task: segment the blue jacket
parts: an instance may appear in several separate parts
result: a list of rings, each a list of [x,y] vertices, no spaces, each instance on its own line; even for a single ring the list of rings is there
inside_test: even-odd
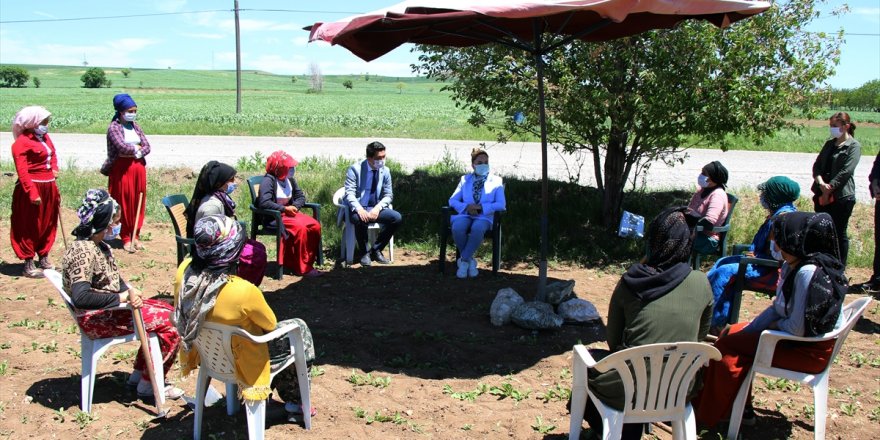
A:
[[[359,208],[367,208],[370,187],[368,185],[371,173],[369,163],[366,159],[358,163],[354,164],[349,167],[347,171],[344,185],[345,189],[344,203],[353,211]],[[379,181],[377,185],[377,205],[382,209],[388,208],[392,202],[393,196],[391,175],[387,167],[383,167],[379,169],[378,177]]]

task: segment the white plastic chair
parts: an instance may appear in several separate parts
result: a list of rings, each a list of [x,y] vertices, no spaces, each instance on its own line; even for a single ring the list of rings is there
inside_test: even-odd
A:
[[[205,405],[205,396],[212,377],[226,383],[227,395],[227,412],[230,416],[239,410],[239,403],[237,399],[235,369],[235,361],[232,349],[232,337],[237,336],[256,343],[264,343],[287,336],[290,343],[291,357],[281,365],[273,366],[270,375],[270,380],[282,370],[294,364],[297,372],[301,400],[303,409],[304,423],[307,430],[311,428],[311,408],[309,375],[306,364],[304,342],[299,324],[291,323],[261,336],[254,336],[241,328],[204,321],[193,344],[201,357],[197,382],[194,428],[194,439],[199,440],[201,436],[201,428]],[[249,440],[263,440],[265,431],[266,400],[255,402],[246,402],[246,408]]]
[[[354,229],[350,219],[351,212],[344,200],[345,194],[345,187],[337,189],[333,196],[333,203],[338,208],[337,219],[337,226],[343,227],[343,236],[340,248],[340,258],[344,260],[346,264],[351,264],[354,258],[354,253],[356,245],[356,241]],[[381,225],[377,223],[370,223],[367,228],[368,232],[367,243],[368,247],[375,241],[381,229]],[[394,258],[394,238],[392,236],[389,242],[389,260],[393,262]]]
[[[96,378],[98,360],[105,351],[112,346],[128,342],[139,341],[136,332],[123,336],[95,339],[90,339],[80,327],[82,368],[81,375],[81,411],[90,413]],[[156,377],[151,378],[155,383],[164,384],[164,373],[161,353],[157,336],[153,333],[148,333],[150,351]],[[76,311],[68,294],[64,291],[62,275],[55,270],[47,269],[42,272],[60,294],[74,321],[79,326],[76,316]],[[107,311],[118,310],[132,311],[124,302],[114,308],[102,309]],[[160,394],[163,405],[165,401],[164,393]]]
[[[742,418],[742,414],[751,385],[756,373],[777,377],[799,382],[813,388],[814,394],[814,437],[818,440],[824,439],[827,410],[827,398],[829,387],[829,371],[848,334],[862,315],[871,301],[871,297],[865,297],[856,300],[845,306],[841,311],[844,321],[840,327],[822,335],[814,337],[798,337],[784,332],[773,330],[764,330],[760,337],[755,359],[748,375],[741,385],[733,405],[728,430],[727,439],[736,439],[738,434]],[[791,341],[818,342],[836,339],[834,350],[823,372],[812,374],[772,367],[772,361],[777,343],[781,341]]]
[[[603,439],[619,439],[622,434],[623,425],[627,423],[645,423],[659,421],[672,421],[673,439],[697,439],[695,413],[687,398],[690,385],[696,373],[711,359],[721,359],[720,351],[710,345],[692,342],[678,342],[645,345],[615,352],[597,363],[583,345],[574,345],[570,432],[569,440],[578,440],[581,431],[587,396],[593,401],[603,420]],[[587,371],[589,367],[601,372],[616,370],[621,378],[626,403],[623,412],[607,406],[589,390]]]

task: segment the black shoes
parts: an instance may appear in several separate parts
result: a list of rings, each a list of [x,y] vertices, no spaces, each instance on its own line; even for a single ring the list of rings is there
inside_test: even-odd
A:
[[[360,262],[361,266],[370,266],[372,262],[371,258],[369,253],[364,253],[360,259]]]
[[[385,258],[381,251],[377,250],[372,250],[369,255],[370,255],[370,259],[380,264],[386,265],[392,263],[387,259]]]
[[[851,292],[859,292],[863,291],[868,292],[875,292],[880,291],[880,280],[871,280],[860,284],[852,285],[851,288]]]

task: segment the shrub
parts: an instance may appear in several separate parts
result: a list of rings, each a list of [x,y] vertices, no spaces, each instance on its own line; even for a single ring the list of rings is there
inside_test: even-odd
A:
[[[24,87],[30,76],[27,70],[21,67],[15,66],[2,66],[0,69],[0,87]]]
[[[122,75],[126,78],[128,78],[132,72],[132,70],[128,68],[123,68],[121,71]]]
[[[350,80],[345,80],[342,84],[345,88],[350,89],[354,88],[353,87],[353,82]]]
[[[32,79],[32,81],[34,85],[35,88],[39,88],[41,84],[41,80],[37,77],[35,75]]]
[[[111,81],[106,78],[106,74],[104,70],[96,67],[91,67],[80,78],[85,88],[92,88],[111,87]]]

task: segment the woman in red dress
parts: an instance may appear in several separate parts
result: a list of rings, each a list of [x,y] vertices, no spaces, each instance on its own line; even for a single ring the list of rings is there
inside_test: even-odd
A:
[[[15,116],[12,127],[14,142],[11,148],[18,179],[13,191],[11,213],[11,244],[16,256],[25,261],[23,275],[32,278],[38,278],[43,276],[42,270],[55,268],[48,257],[55,240],[60,204],[60,196],[55,180],[58,174],[58,166],[56,149],[48,134],[51,113],[41,106],[29,106],[21,109]],[[38,256],[38,262],[33,261]]]
[[[129,252],[144,248],[139,241],[140,230],[143,225],[146,206],[146,162],[144,158],[151,150],[150,145],[140,126],[135,122],[138,108],[134,100],[127,94],[117,94],[113,99],[113,105],[116,112],[107,130],[107,158],[101,168],[101,173],[109,177],[108,185],[109,193],[121,206],[122,213],[121,228],[119,236],[125,249]],[[137,210],[139,197],[141,210]],[[135,229],[138,231],[137,236],[133,236]]]
[[[299,187],[294,177],[295,168],[298,163],[292,156],[280,150],[273,153],[267,158],[266,173],[260,184],[257,205],[261,208],[281,211],[284,230],[283,239],[283,254],[281,259],[283,266],[297,275],[310,277],[323,275],[321,271],[314,269],[313,265],[319,252],[318,245],[321,235],[321,225],[316,219],[299,211],[306,203],[305,194]],[[265,215],[262,220],[270,227],[276,227],[273,220]]]

